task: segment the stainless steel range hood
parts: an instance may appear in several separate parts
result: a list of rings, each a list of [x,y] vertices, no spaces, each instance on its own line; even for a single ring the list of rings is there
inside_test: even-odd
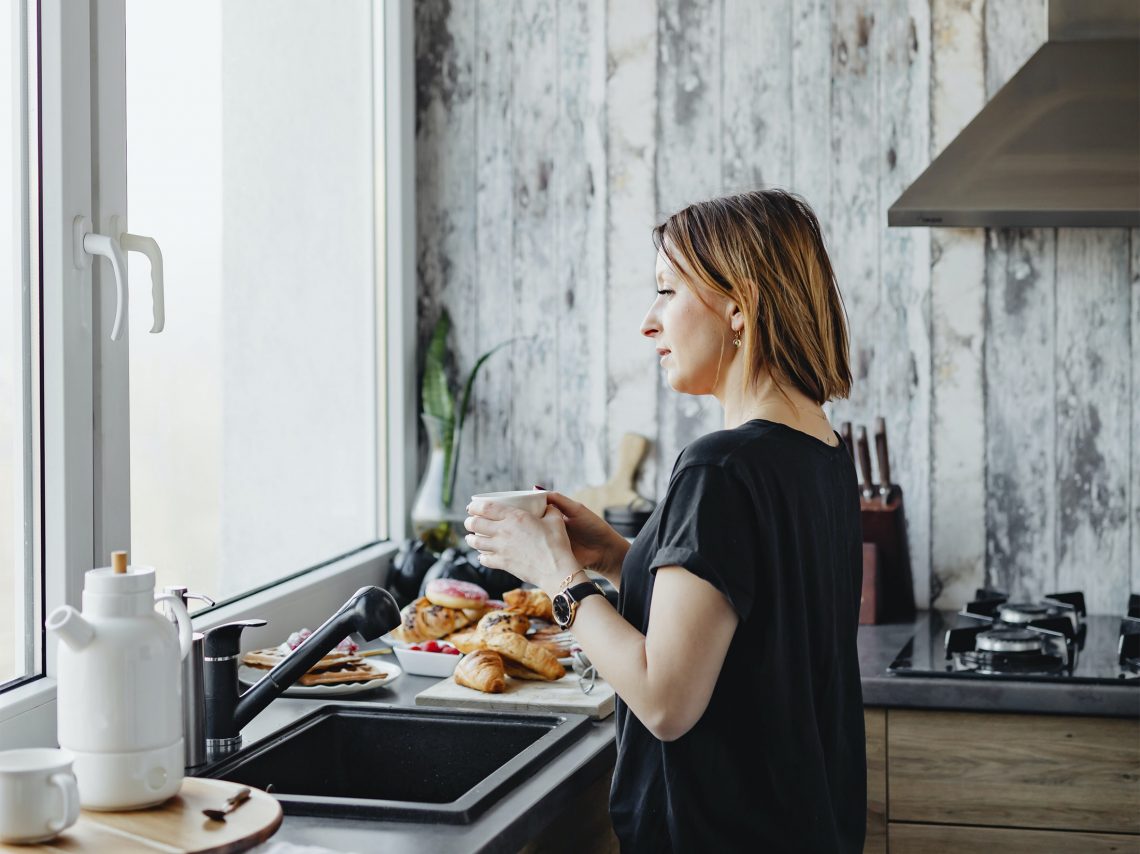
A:
[[[1135,0],[1049,0],[1049,39],[895,202],[888,211],[889,226],[1028,227],[1085,227],[1140,226],[1140,3]]]

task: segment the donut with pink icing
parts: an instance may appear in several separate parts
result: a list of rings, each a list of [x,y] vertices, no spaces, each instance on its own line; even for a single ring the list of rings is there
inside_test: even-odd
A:
[[[425,594],[431,604],[458,609],[473,609],[482,608],[488,597],[487,592],[478,585],[460,580],[445,578],[437,578],[429,582],[425,590]]]

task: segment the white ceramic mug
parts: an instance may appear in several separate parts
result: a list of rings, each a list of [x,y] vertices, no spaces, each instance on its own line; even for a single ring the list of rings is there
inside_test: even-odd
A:
[[[74,755],[65,749],[31,748],[0,752],[0,842],[32,843],[50,840],[78,820],[80,807],[76,778],[72,770]]]
[[[538,517],[543,517],[547,503],[545,490],[524,490],[486,493],[473,495],[472,499],[488,500],[501,504],[513,506],[524,510]]]

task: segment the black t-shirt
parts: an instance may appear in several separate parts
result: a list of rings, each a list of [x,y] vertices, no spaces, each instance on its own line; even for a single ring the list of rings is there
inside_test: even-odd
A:
[[[630,548],[622,568],[619,607],[624,618],[643,633],[647,631],[656,568],[677,565],[708,581],[726,596],[740,620],[706,711],[690,731],[671,743],[657,740],[619,699],[616,712],[618,755],[611,793],[611,817],[624,852],[696,851],[861,852],[865,835],[866,779],[863,709],[856,643],[862,569],[858,490],[853,463],[841,442],[834,448],[802,432],[774,422],[757,420],[706,435],[687,447],[674,465],[667,493]]]

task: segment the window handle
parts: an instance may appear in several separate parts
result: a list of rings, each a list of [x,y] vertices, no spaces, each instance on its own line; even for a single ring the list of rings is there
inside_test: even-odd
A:
[[[113,237],[88,231],[88,223],[86,217],[79,215],[73,220],[74,238],[73,246],[75,267],[85,270],[89,263],[89,256],[99,255],[110,260],[116,282],[117,298],[115,317],[111,334],[111,340],[118,341],[121,335],[123,317],[127,308],[126,261],[118,241]]]
[[[110,339],[117,341],[121,336],[123,320],[128,306],[127,269],[124,250],[138,251],[146,255],[151,264],[152,294],[154,320],[150,332],[155,333],[161,332],[164,326],[164,301],[163,268],[161,250],[152,238],[120,232],[118,228],[119,217],[112,217],[112,235],[99,234],[89,231],[87,218],[81,215],[74,218],[74,263],[79,270],[88,267],[90,256],[102,256],[110,261],[115,278],[117,297],[115,316]]]
[[[164,308],[164,275],[161,249],[153,238],[129,233],[120,230],[120,217],[114,215],[111,219],[111,230],[117,237],[122,250],[140,252],[148,258],[151,273],[153,324],[150,333],[158,333],[163,330],[165,321]]]

